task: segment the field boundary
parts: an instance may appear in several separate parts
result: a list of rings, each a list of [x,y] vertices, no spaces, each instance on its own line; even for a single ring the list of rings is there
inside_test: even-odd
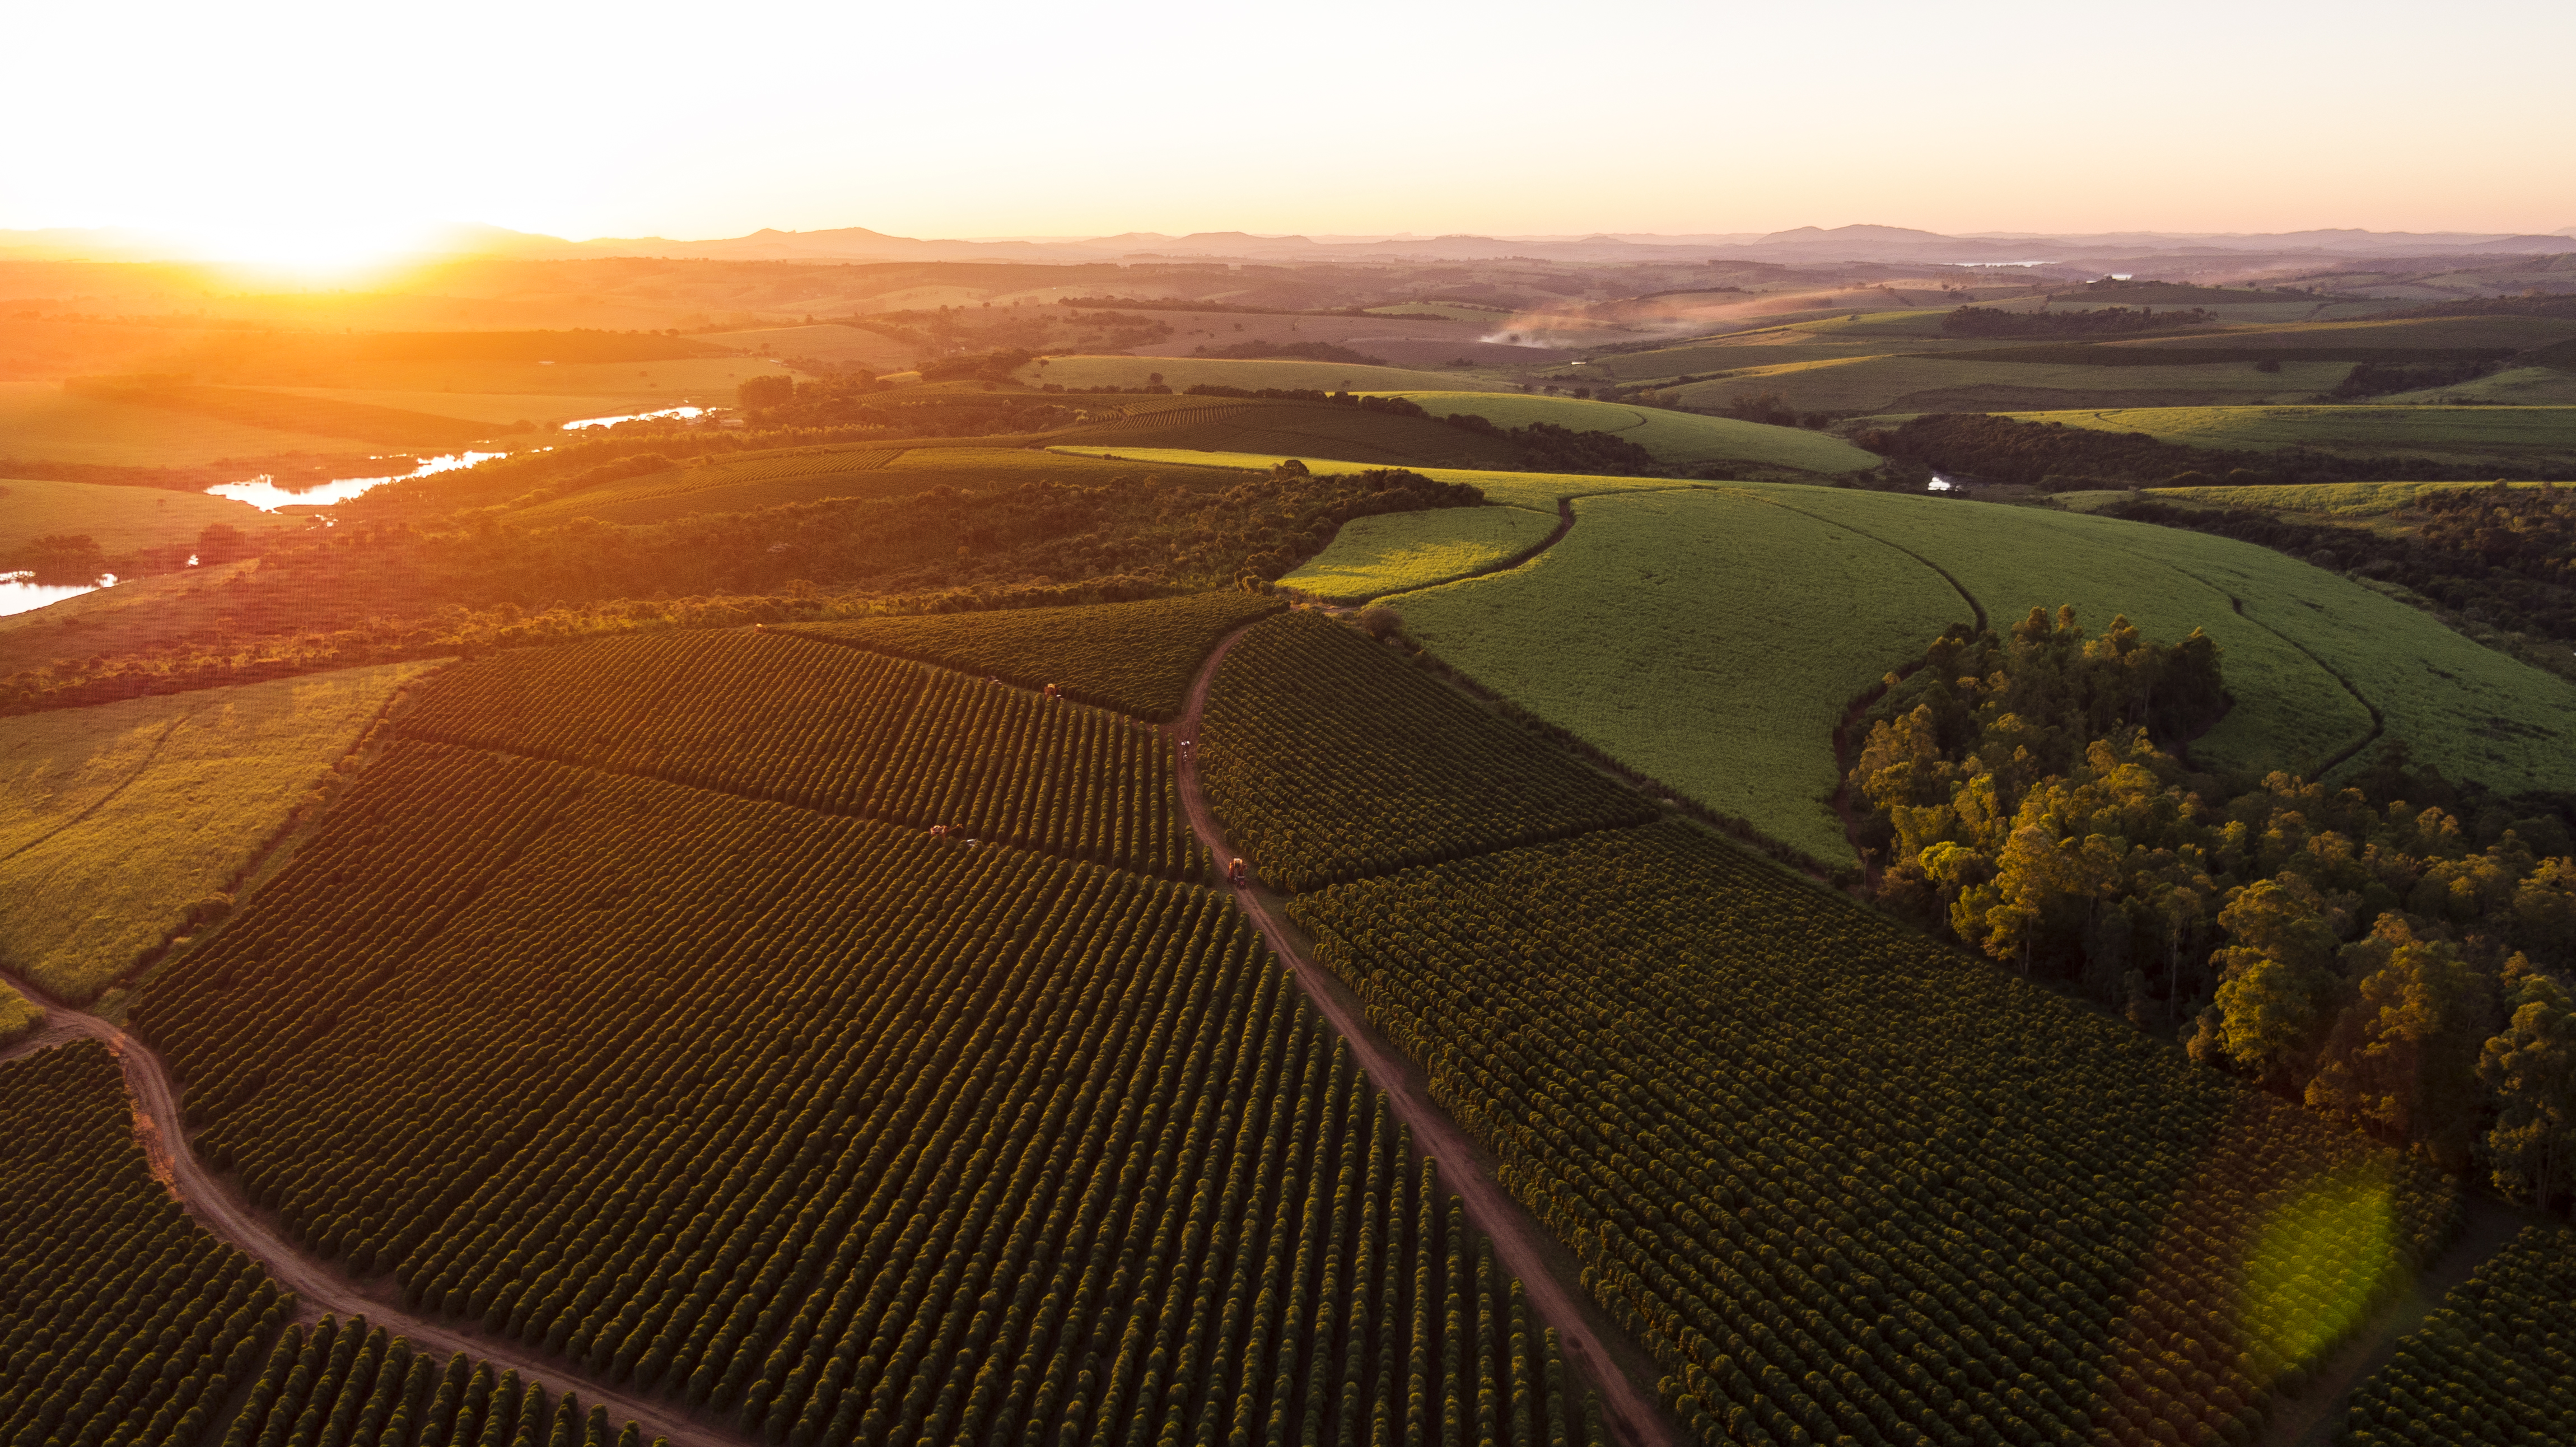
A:
[[[2313,662],[2364,708],[2372,726],[2361,738],[2321,763],[2304,776],[2312,780],[2320,779],[2358,754],[2384,735],[2385,725],[2381,710],[2339,670],[2308,648],[2246,612],[2243,600],[2228,589],[2187,569],[2171,564],[2165,564],[2179,573],[2212,588],[2228,599],[2235,614],[2279,640]]]
[[[84,822],[123,792],[146,773],[168,740],[198,711],[193,708],[175,715],[135,767],[114,786],[70,818],[55,827],[0,856],[1,862],[41,845]],[[214,694],[228,694],[240,685],[228,685],[206,692]]]
[[[1524,1285],[1535,1318],[1556,1330],[1565,1362],[1590,1382],[1599,1397],[1604,1425],[1618,1447],[1683,1447],[1688,1440],[1652,1393],[1637,1385],[1638,1372],[1653,1372],[1653,1358],[1620,1334],[1579,1287],[1580,1264],[1495,1179],[1493,1159],[1430,1097],[1425,1073],[1376,1029],[1358,1000],[1313,958],[1266,888],[1247,884],[1228,887],[1237,905],[1254,922],[1287,976],[1348,1045],[1355,1064],[1383,1092],[1422,1156],[1447,1164],[1443,1180],[1462,1202],[1469,1225],[1491,1241],[1497,1260]],[[1195,757],[1175,760],[1183,807],[1202,844],[1226,859],[1234,854],[1198,783]],[[1181,716],[1171,727],[1174,739],[1195,740],[1210,687],[1227,654],[1253,625],[1248,624],[1227,636],[1200,666]]]

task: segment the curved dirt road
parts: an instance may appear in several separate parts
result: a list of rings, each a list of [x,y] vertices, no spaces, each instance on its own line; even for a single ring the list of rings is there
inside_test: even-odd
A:
[[[1357,998],[1311,957],[1270,892],[1256,885],[1234,888],[1237,901],[1314,1006],[1348,1043],[1354,1061],[1388,1097],[1398,1118],[1410,1128],[1416,1148],[1442,1163],[1448,1187],[1462,1199],[1469,1225],[1490,1239],[1499,1262],[1520,1280],[1542,1325],[1555,1327],[1567,1363],[1599,1390],[1605,1428],[1621,1447],[1683,1447],[1685,1436],[1639,1379],[1654,1381],[1655,1365],[1602,1315],[1578,1286],[1579,1263],[1493,1178],[1494,1160],[1431,1099],[1423,1072],[1379,1033]],[[1197,836],[1220,860],[1235,857],[1199,786],[1194,755],[1178,762],[1178,781],[1184,807]],[[1195,741],[1213,676],[1249,625],[1227,636],[1202,666],[1173,734]]]
[[[574,1391],[585,1406],[605,1406],[613,1420],[632,1420],[647,1438],[664,1437],[675,1447],[746,1447],[748,1440],[673,1403],[641,1397],[595,1379],[565,1360],[530,1355],[516,1342],[498,1342],[445,1321],[421,1318],[404,1309],[389,1278],[363,1283],[307,1253],[213,1173],[188,1149],[169,1072],[157,1053],[110,1022],[52,1001],[15,976],[0,977],[46,1011],[47,1021],[35,1034],[0,1052],[0,1059],[13,1058],[83,1037],[101,1040],[118,1056],[147,1154],[195,1221],[206,1231],[258,1260],[281,1289],[297,1294],[299,1320],[312,1321],[324,1313],[365,1316],[370,1325],[409,1339],[415,1349],[444,1356],[460,1352],[558,1392]]]

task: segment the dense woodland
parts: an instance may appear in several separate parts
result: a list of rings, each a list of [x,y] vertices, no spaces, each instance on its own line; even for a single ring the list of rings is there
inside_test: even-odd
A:
[[[2220,694],[2217,652],[2200,633],[2171,648],[2141,638],[2122,619],[2089,638],[2065,609],[2053,621],[2037,608],[2005,636],[1956,627],[1934,642],[1921,667],[1882,698],[1848,782],[1863,840],[1886,864],[1874,887],[1883,906],[2027,974],[2065,979],[2149,1029],[2187,1025],[2192,1055],[2301,1096],[2318,1111],[2407,1145],[2454,1171],[2482,1162],[2505,1188],[2548,1201],[2576,1187],[2576,1121],[2565,1114],[2576,1053],[2576,1003],[2561,981],[2576,964],[2576,798],[2499,799],[2408,767],[2403,748],[2387,750],[2347,788],[2281,774],[2231,781],[2193,770],[2176,746],[2213,718]]]
[[[2159,440],[2142,433],[2117,433],[2054,422],[2028,422],[1993,415],[1943,413],[1913,417],[1896,428],[1872,430],[1853,438],[1858,445],[1886,456],[1918,463],[1973,481],[2030,485],[2048,490],[2171,485],[2309,483],[2338,481],[2540,479],[2544,471],[2528,465],[2489,460],[2470,465],[2399,454],[2354,457],[2296,448],[2264,452],[2196,448]]]
[[[66,660],[0,681],[0,711],[17,712],[375,662],[665,627],[774,621],[839,612],[920,612],[967,606],[1115,601],[1274,579],[1323,548],[1341,524],[1360,516],[1482,503],[1479,490],[1390,469],[1317,475],[1292,462],[1265,475],[1192,469],[1102,488],[1040,483],[976,494],[943,488],[889,501],[833,500],[624,529],[586,519],[540,528],[491,511],[450,522],[401,520],[397,496],[370,522],[361,508],[338,527],[272,548],[253,570],[222,583],[224,610],[215,628],[160,647]]]

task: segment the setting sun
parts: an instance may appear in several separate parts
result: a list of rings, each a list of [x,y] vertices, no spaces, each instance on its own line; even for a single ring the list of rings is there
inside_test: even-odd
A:
[[[12,9],[0,273],[0,1447],[2576,1447],[2576,140],[2570,0],[2322,4],[1672,0],[928,5],[134,0]]]

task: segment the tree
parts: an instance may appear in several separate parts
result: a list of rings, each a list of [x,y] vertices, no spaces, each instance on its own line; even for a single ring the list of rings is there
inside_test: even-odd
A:
[[[792,377],[784,374],[757,376],[745,380],[737,387],[737,399],[739,406],[746,410],[759,410],[786,404],[794,398],[795,385]]]
[[[2217,990],[2217,1041],[2228,1057],[2267,1080],[2292,1079],[2310,1059],[2325,1028],[2339,983],[2333,965],[2336,940],[2313,903],[2277,881],[2265,880],[2240,889],[2219,917],[2221,925],[2237,943],[2212,956],[2222,975]]]
[[[2500,1115],[2486,1138],[2498,1188],[2529,1195],[2545,1210],[2576,1182],[2576,1003],[2565,986],[2546,973],[2521,973],[2509,1001],[2512,1016],[2504,1031],[2485,1043],[2477,1074],[2495,1093]],[[2527,970],[2528,961],[2518,954],[2507,964],[2508,975]]]
[[[2391,1133],[2453,1170],[2466,1167],[2482,1104],[2477,1082],[2480,1044],[2493,1027],[2490,988],[2449,941],[2417,938],[2402,918],[2386,917],[2371,937],[2344,949],[2347,975],[2358,981],[2358,997],[2340,1013],[2306,1093],[2307,1104],[2324,1112]]]
[[[250,540],[233,524],[217,522],[204,527],[197,540],[195,554],[200,565],[209,566],[236,561],[253,556],[256,550]]]

